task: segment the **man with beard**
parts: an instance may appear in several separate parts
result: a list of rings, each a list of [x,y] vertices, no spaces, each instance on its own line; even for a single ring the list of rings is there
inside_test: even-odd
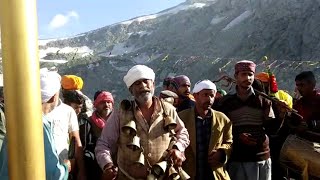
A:
[[[42,117],[43,125],[44,147],[38,147],[40,148],[44,148],[45,157],[45,161],[46,179],[55,180],[68,180],[68,170],[70,173],[71,165],[69,160],[65,159],[63,161],[59,161],[59,159],[54,141],[52,127],[53,121],[48,117],[48,113],[54,109],[57,105],[59,100],[59,91],[61,86],[60,83],[60,75],[55,72],[51,72],[46,69],[41,69],[40,72],[41,94],[42,104],[42,113],[43,113]],[[7,139],[5,138],[3,146],[1,150],[0,157],[0,179],[5,180],[9,179],[8,174],[8,168]],[[21,160],[22,163],[25,160]]]
[[[113,97],[111,93],[103,90],[96,92],[94,98],[94,104],[95,110],[92,115],[82,126],[82,131],[81,138],[84,145],[84,157],[86,169],[87,177],[91,179],[100,179],[102,172],[99,167],[95,158],[94,153],[94,149],[96,145],[97,140],[100,136],[101,132],[107,121],[113,109],[114,101]],[[77,93],[79,92],[74,91]]]
[[[161,101],[154,95],[155,85],[155,72],[150,68],[143,65],[136,65],[129,70],[123,79],[127,87],[134,98],[134,101],[124,100],[121,103],[121,107],[119,111],[113,111],[97,142],[95,150],[97,160],[103,172],[102,179],[106,180],[115,179],[125,180],[130,179],[146,179],[151,176],[155,176],[151,170],[158,163],[167,164],[165,160],[169,157],[175,167],[179,167],[185,159],[183,152],[189,144],[189,136],[187,130],[171,104]],[[164,126],[169,119],[172,126]],[[117,153],[117,161],[111,158]],[[177,139],[171,142],[172,138]],[[168,167],[165,164],[165,169]],[[168,147],[172,144],[171,148]]]
[[[101,132],[107,121],[113,109],[114,101],[113,97],[111,93],[106,91],[103,91],[99,93],[94,102],[94,104],[95,110],[90,118],[91,125],[91,129],[94,134],[94,135],[96,138],[100,137]]]
[[[178,96],[179,96],[178,103],[176,106],[177,110],[177,112],[194,107],[194,97],[190,94],[190,90],[191,84],[190,80],[187,76],[183,75],[179,75],[179,76],[174,77],[173,81],[172,79],[172,84]]]
[[[229,117],[233,125],[233,149],[231,155],[229,167],[229,172],[231,179],[238,180],[271,180],[271,164],[269,144],[269,139],[264,130],[264,122],[269,120],[275,118],[270,102],[255,93],[252,87],[256,65],[251,61],[244,60],[236,63],[234,76],[236,81],[236,93],[234,94],[224,96],[220,102],[218,108]]]
[[[204,80],[195,84],[193,91],[193,93],[195,100],[195,108],[191,108],[180,112],[179,116],[184,122],[190,134],[190,145],[186,150],[186,160],[184,164],[186,171],[191,177],[191,179],[204,180],[204,179],[211,180],[225,180],[230,178],[225,168],[225,165],[231,152],[232,138],[232,129],[231,122],[225,114],[211,109],[211,107],[214,101],[217,90],[215,84],[208,80]]]

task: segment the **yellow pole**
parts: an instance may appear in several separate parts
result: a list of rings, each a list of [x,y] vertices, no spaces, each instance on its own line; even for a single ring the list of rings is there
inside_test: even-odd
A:
[[[9,172],[9,176],[11,180],[45,180],[45,168],[44,153],[43,132],[41,110],[41,104],[39,74],[38,41],[37,21],[36,4],[36,0],[0,0],[0,18],[1,30],[4,83],[4,90],[6,109],[8,146]]]

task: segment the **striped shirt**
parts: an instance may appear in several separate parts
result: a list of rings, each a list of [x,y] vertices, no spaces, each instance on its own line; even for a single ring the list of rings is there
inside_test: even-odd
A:
[[[271,106],[271,102],[255,94],[253,90],[244,101],[237,94],[227,95],[221,100],[219,105],[217,109],[221,111],[227,115],[232,122],[233,126],[233,151],[231,155],[231,159],[235,161],[245,162],[252,161],[259,161],[267,159],[270,157],[269,140],[265,133],[264,126],[265,121],[271,118],[274,118],[274,114]],[[243,133],[247,133],[257,140],[257,145],[253,146],[246,145],[240,141],[239,136]]]

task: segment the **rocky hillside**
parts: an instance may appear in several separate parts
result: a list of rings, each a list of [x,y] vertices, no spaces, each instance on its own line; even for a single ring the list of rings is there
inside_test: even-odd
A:
[[[126,71],[134,64],[146,64],[154,69],[157,74],[157,90],[160,90],[162,79],[168,75],[183,74],[189,75],[193,83],[204,78],[214,79],[219,77],[224,70],[227,74],[233,75],[232,68],[236,60],[247,59],[256,61],[259,70],[266,68],[259,59],[266,54],[269,58],[271,65],[277,76],[281,87],[292,91],[294,87],[294,78],[297,73],[303,70],[314,70],[319,80],[320,70],[320,31],[318,31],[320,24],[320,0],[189,0],[175,7],[150,15],[138,17],[129,20],[104,27],[69,38],[54,40],[40,41],[40,55],[44,60],[56,63],[42,63],[42,66],[57,66],[62,74],[70,73],[79,75],[84,78],[85,82],[84,92],[92,96],[97,89],[106,89],[113,92],[117,96],[123,95],[129,96],[122,79]],[[67,63],[62,65],[56,64],[59,59],[67,59]]]

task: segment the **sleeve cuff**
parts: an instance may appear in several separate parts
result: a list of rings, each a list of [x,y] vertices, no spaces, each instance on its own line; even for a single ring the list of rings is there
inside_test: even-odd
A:
[[[176,149],[182,152],[186,151],[185,150],[185,149],[180,142],[178,142],[174,145],[176,148]]]
[[[104,166],[110,163],[113,163],[112,159],[108,157],[104,159],[103,162],[99,163],[101,169],[103,170]]]

